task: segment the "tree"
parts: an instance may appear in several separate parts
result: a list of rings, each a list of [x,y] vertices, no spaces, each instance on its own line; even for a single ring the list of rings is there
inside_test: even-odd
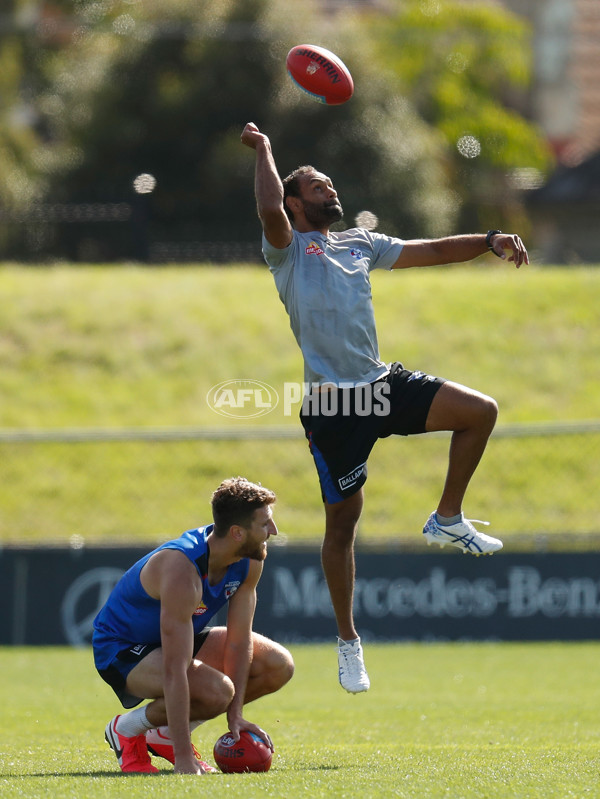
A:
[[[36,77],[35,60],[26,35],[26,21],[19,18],[18,12],[21,5],[18,0],[14,0],[2,11],[7,31],[0,39],[0,209],[7,215],[27,206],[37,195],[33,152],[39,141],[34,124],[34,112],[30,102]]]
[[[521,223],[520,207],[511,184],[511,172],[520,169],[547,171],[551,161],[550,151],[541,133],[514,109],[514,102],[530,80],[530,32],[527,23],[509,12],[485,3],[464,3],[448,0],[397,0],[394,13],[389,17],[371,16],[365,23],[381,64],[386,64],[391,74],[389,83],[411,100],[423,120],[440,132],[445,141],[450,178],[463,208],[462,221],[465,228],[493,226]]]
[[[365,206],[379,217],[381,230],[408,237],[449,233],[455,228],[462,201],[469,208],[484,171],[486,180],[520,163],[542,165],[540,141],[527,123],[500,105],[498,74],[513,50],[505,56],[489,39],[491,27],[500,19],[508,30],[508,17],[461,12],[465,30],[454,19],[463,5],[435,2],[440,8],[427,27],[426,3],[399,2],[392,17],[373,13],[325,15],[317,2],[290,0],[172,0],[167,4],[155,0],[90,3],[82,1],[55,5],[64,14],[61,46],[47,53],[43,63],[44,89],[36,98],[37,130],[43,132],[44,144],[36,148],[35,163],[46,200],[55,203],[127,203],[150,212],[152,241],[259,241],[252,187],[253,162],[238,141],[244,123],[252,119],[271,136],[282,173],[309,161],[331,175],[342,196],[349,224]],[[339,53],[352,70],[357,88],[351,102],[336,108],[323,107],[303,95],[285,75],[285,55],[292,45],[304,41],[322,44]],[[137,251],[115,230],[88,226],[84,236],[94,240],[96,258],[132,257]],[[81,258],[82,227],[61,227],[55,252]],[[482,157],[463,161],[455,149],[456,139],[468,134],[481,143]],[[157,180],[154,192],[143,201],[133,191],[133,180],[143,172]],[[506,204],[502,195],[493,195],[494,208]],[[487,77],[483,67],[493,55]],[[488,141],[497,142],[488,156]]]

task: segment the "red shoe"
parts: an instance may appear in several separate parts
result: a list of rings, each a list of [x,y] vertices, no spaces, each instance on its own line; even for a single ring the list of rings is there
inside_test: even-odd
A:
[[[162,734],[159,729],[151,729],[146,735],[146,742],[147,750],[152,754],[158,757],[162,757],[174,765],[175,761],[174,749],[171,740]],[[217,769],[204,762],[194,745],[192,744],[193,751],[196,758],[206,773],[216,773]]]
[[[107,726],[105,732],[105,739],[116,755],[121,770],[126,773],[159,773],[159,769],[152,765],[146,744],[145,736],[141,735],[129,737],[119,734],[116,730],[116,723],[121,716],[117,715]]]

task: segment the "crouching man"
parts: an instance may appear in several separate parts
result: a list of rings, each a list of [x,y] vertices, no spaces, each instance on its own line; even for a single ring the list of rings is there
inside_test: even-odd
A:
[[[267,552],[267,540],[278,532],[271,513],[276,496],[267,489],[240,477],[225,480],[212,495],[213,524],[191,530],[155,549],[132,566],[117,583],[94,622],[93,649],[96,668],[103,679],[112,687],[125,709],[135,709],[111,719],[104,734],[124,773],[156,773],[150,753],[172,762],[177,773],[203,774],[215,770],[201,759],[191,740],[191,732],[202,722],[225,713],[229,730],[236,740],[244,729],[259,735],[272,750],[272,743],[267,733],[243,717],[244,704],[280,689],[291,679],[295,665],[288,650],[252,630],[258,584]],[[209,620],[228,602],[227,627],[207,627]],[[153,701],[137,708],[145,698]]]

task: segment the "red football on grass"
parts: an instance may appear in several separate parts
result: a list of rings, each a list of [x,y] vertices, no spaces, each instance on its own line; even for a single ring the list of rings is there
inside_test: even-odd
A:
[[[353,79],[348,69],[336,55],[328,50],[319,46],[306,44],[295,46],[287,55],[286,64],[289,75],[296,84],[313,98],[328,105],[339,105],[349,100],[353,93],[354,89]]]
[[[269,747],[256,735],[247,731],[242,731],[239,741],[235,742],[231,733],[227,732],[216,741],[213,752],[214,760],[222,772],[227,773],[254,772],[265,772],[269,770],[272,760],[272,753]]]

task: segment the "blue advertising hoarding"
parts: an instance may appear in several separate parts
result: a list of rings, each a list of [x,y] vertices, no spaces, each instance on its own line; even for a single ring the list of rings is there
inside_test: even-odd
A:
[[[358,551],[354,606],[357,628],[364,639],[397,641],[472,640],[596,640],[600,629],[600,553],[500,553],[491,557],[476,558],[456,552],[417,553]],[[0,645],[89,645],[93,618],[124,570],[148,550],[144,548],[8,549],[0,550],[0,598],[4,612],[0,616]],[[260,585],[254,629],[277,640],[291,642],[332,640],[337,632],[318,551],[271,546]]]

